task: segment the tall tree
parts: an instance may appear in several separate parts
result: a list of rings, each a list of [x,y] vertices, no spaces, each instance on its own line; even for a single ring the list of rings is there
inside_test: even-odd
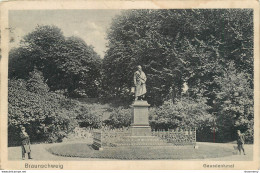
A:
[[[66,38],[60,29],[55,26],[37,26],[35,30],[24,37],[19,48],[10,51],[9,76],[18,78],[28,79],[29,74],[35,67],[43,73],[44,79],[52,91],[59,90],[64,90],[67,95],[72,96],[86,96],[93,97],[97,96],[97,86],[100,75],[100,71],[101,59],[93,49],[93,47],[86,44],[82,39],[75,37]]]
[[[127,11],[117,18],[113,22],[108,35],[109,43],[109,48],[104,59],[104,70],[105,78],[104,80],[105,90],[109,91],[109,95],[129,95],[129,88],[134,85],[132,80],[133,76],[133,73],[137,65],[141,65],[148,78],[147,82],[148,92],[148,96],[152,96],[148,100],[153,104],[161,104],[164,99],[168,94],[171,87],[177,88],[181,88],[183,82],[179,80],[181,72],[179,70],[180,66],[176,66],[176,64],[183,63],[176,58],[174,49],[171,49],[172,45],[168,43],[172,42],[172,38],[164,37],[160,32],[162,17],[164,11],[156,10],[130,10],[132,11]],[[171,67],[175,65],[175,69]]]
[[[218,136],[219,141],[231,140],[235,129],[242,128],[251,138],[253,133],[252,129],[253,107],[253,47],[253,10],[249,9],[197,9],[193,10],[131,10],[125,11],[119,16],[115,18],[109,31],[108,36],[109,41],[108,50],[104,59],[104,90],[106,90],[108,95],[119,97],[120,96],[130,96],[128,87],[133,86],[132,79],[135,65],[142,65],[147,76],[148,102],[154,105],[160,105],[171,97],[172,101],[181,99],[182,86],[185,81],[188,86],[188,97],[196,100],[200,98],[206,99],[209,113],[215,116],[215,120],[218,130],[218,135],[224,132],[227,134],[224,138]],[[245,90],[243,94],[236,98],[241,101],[233,101],[226,104],[225,100],[233,98],[232,94],[227,94],[234,90]],[[229,80],[226,74],[230,73],[233,79]],[[245,100],[251,100],[247,104]],[[231,90],[230,86],[236,87]]]
[[[190,95],[194,97],[201,94],[209,99],[211,105],[215,97],[214,92],[218,87],[214,80],[215,76],[221,75],[222,71],[221,68],[227,68],[227,62],[234,61],[236,68],[250,75],[251,86],[253,86],[253,29],[253,14],[252,10],[231,9],[219,10],[200,10],[132,10],[124,11],[121,15],[114,19],[108,34],[108,50],[104,59],[104,90],[106,90],[108,95],[118,96],[122,95],[129,96],[129,87],[133,86],[132,79],[134,68],[138,64],[143,65],[144,70],[147,74],[148,94],[150,103],[160,105],[166,98],[173,97],[173,100],[180,97],[184,81],[188,83]]]
[[[220,91],[216,94],[216,98],[215,103],[216,109],[215,111],[217,115],[217,130],[219,130],[218,135],[219,140],[234,140],[235,136],[234,135],[238,129],[245,133],[246,133],[246,142],[253,142],[254,110],[254,95],[253,88],[251,88],[249,80],[250,76],[245,73],[238,72],[235,67],[235,63],[230,62],[228,69],[224,73],[223,77],[216,77],[216,82],[220,87]]]

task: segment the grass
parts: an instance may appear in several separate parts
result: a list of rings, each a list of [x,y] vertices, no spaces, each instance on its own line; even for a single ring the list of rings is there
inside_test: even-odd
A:
[[[93,149],[90,144],[80,143],[74,144],[63,144],[49,148],[48,151],[53,154],[56,155],[68,157],[94,158],[118,159],[131,160],[136,160],[140,159],[143,160],[166,159],[180,160],[185,159],[199,159],[214,158],[228,156],[233,154],[231,149],[226,148],[217,146],[212,146],[200,144],[198,149],[194,149],[193,146],[153,146],[149,147],[145,146],[125,147],[106,148],[102,151],[98,151]]]

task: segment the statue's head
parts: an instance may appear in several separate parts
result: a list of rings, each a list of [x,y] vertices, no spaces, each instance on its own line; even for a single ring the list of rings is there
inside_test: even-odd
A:
[[[19,127],[21,128],[21,131],[25,131],[25,127],[23,126]]]
[[[142,68],[139,64],[137,67],[138,70],[142,70]]]

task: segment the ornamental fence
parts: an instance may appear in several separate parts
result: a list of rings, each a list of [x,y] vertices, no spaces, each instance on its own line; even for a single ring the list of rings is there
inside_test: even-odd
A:
[[[155,146],[156,145],[160,145],[162,146],[166,145],[177,146],[192,145],[196,146],[196,128],[183,129],[181,128],[175,128],[177,129],[159,130],[152,130],[151,132],[151,136],[153,137],[160,138],[157,140],[150,139],[149,143],[150,142],[156,142]],[[97,129],[92,131],[93,139],[93,143],[92,145],[94,149],[98,149],[106,147],[114,147],[118,146],[127,145],[126,137],[130,137],[131,135],[131,128],[111,129],[107,128],[103,128],[101,129]],[[136,143],[131,143],[132,146]],[[162,141],[164,142],[158,142],[158,140]],[[148,137],[144,137],[144,141],[146,138]],[[139,141],[141,137],[139,137]]]
[[[196,128],[192,128],[186,129],[177,128],[175,129],[170,129],[166,131],[164,130],[153,130],[152,132],[152,136],[156,136],[162,139],[163,140],[167,141],[167,143],[170,143],[177,146],[188,145],[196,145]]]
[[[94,130],[92,134],[93,134],[93,143],[92,145],[94,149],[97,149],[105,147],[113,147],[117,146],[115,144],[119,142],[120,142],[121,139],[126,136],[130,136],[131,134],[131,132],[129,128],[112,129],[108,128],[101,128],[103,129],[98,129]]]

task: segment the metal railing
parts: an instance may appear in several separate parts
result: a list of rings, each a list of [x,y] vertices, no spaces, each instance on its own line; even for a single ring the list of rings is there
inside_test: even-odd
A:
[[[112,129],[106,128],[101,128],[103,129],[98,129],[94,131],[93,132],[93,143],[92,145],[94,149],[99,149],[105,147],[114,147],[115,145],[115,143],[120,143],[123,138],[123,137],[132,135],[131,134],[131,132],[129,128]]]
[[[152,130],[151,134],[152,136],[160,138],[161,141],[164,141],[164,143],[160,142],[157,141],[158,146],[159,145],[173,145],[177,146],[192,145],[196,146],[196,128],[184,129],[177,128],[175,129],[170,129],[166,131],[164,130]],[[93,143],[92,145],[94,149],[99,149],[105,147],[114,147],[121,144],[125,143],[125,137],[127,137],[131,136],[131,129],[129,128],[115,129],[101,128],[103,129],[97,129],[92,132],[93,138]],[[157,142],[155,141],[157,140],[149,139],[150,141],[147,142]]]
[[[153,130],[152,133],[153,136],[156,136],[162,139],[163,140],[167,141],[167,143],[170,143],[174,145],[196,145],[196,128],[185,129],[181,129],[178,128],[174,129],[170,129],[166,131],[164,130]]]

